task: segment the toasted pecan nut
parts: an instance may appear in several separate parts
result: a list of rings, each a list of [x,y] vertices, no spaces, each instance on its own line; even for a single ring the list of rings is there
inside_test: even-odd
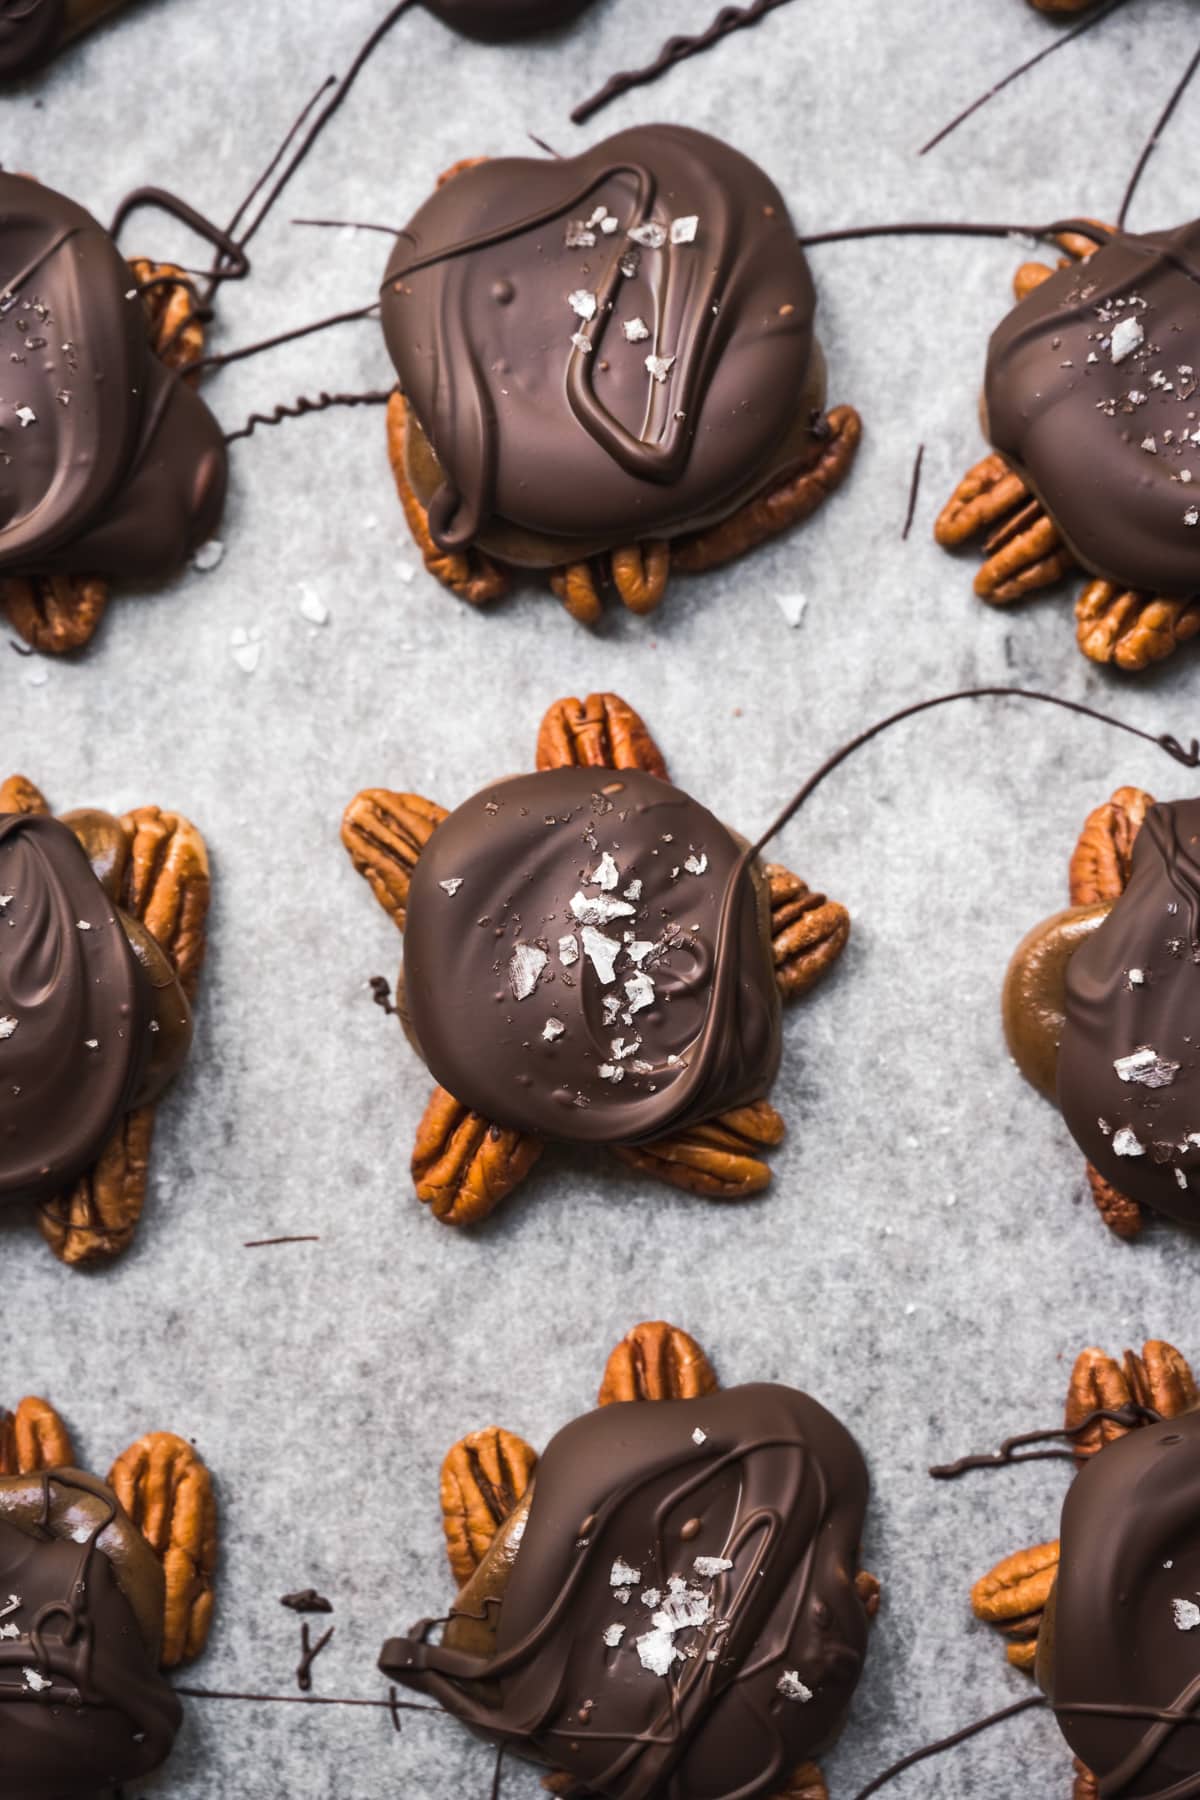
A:
[[[1156,1411],[1164,1418],[1175,1418],[1195,1407],[1199,1398],[1196,1381],[1189,1363],[1173,1345],[1161,1340],[1150,1340],[1145,1343],[1140,1357],[1131,1351],[1125,1352],[1124,1367],[1132,1398],[1140,1404]]]
[[[882,1596],[881,1584],[878,1578],[868,1571],[860,1569],[855,1576],[855,1589],[868,1617],[872,1619],[876,1617],[880,1609]]]
[[[28,1396],[20,1401],[14,1414],[0,1408],[0,1477],[40,1473],[46,1470],[71,1466],[74,1459],[69,1433],[54,1407],[44,1399]]]
[[[1074,1758],[1073,1763],[1074,1780],[1071,1800],[1099,1800],[1099,1787],[1097,1779],[1080,1759]],[[1038,0],[1034,0],[1034,4],[1038,4]]]
[[[580,624],[593,625],[599,622],[603,612],[603,603],[595,571],[590,562],[582,561],[551,570],[549,577],[549,585],[568,613]]]
[[[460,1103],[441,1086],[435,1087],[418,1129],[411,1165],[417,1195],[444,1225],[465,1226],[482,1222],[517,1187],[540,1157],[545,1146],[540,1138],[494,1125]]]
[[[343,814],[341,837],[356,870],[368,881],[377,900],[400,929],[404,929],[411,876],[422,851],[437,826],[448,816],[445,808],[420,796],[378,788],[364,790],[355,796]]]
[[[997,604],[1006,604],[1055,584],[1075,566],[1074,558],[1062,543],[1058,530],[1051,518],[1038,507],[1029,522],[999,545],[987,558],[975,577],[974,588],[977,596]]]
[[[748,501],[735,514],[706,530],[677,538],[671,545],[671,567],[688,574],[701,573],[735,559],[811,516],[843,482],[854,460],[862,434],[861,418],[851,406],[840,406],[831,410],[816,431],[816,457],[811,465]]]
[[[66,654],[85,646],[94,635],[104,615],[110,595],[109,583],[99,576],[62,575],[0,576],[0,608],[5,611],[14,630],[30,647],[50,655]]]
[[[41,792],[29,779],[19,774],[8,776],[0,786],[0,813],[35,814],[46,814],[50,807]]]
[[[715,1392],[720,1384],[703,1349],[690,1334],[663,1321],[643,1322],[632,1329],[610,1354],[598,1396],[599,1406],[636,1401],[657,1401],[695,1398]]]
[[[1133,848],[1149,808],[1155,804],[1154,797],[1143,789],[1124,785],[1113,792],[1110,799],[1092,811],[1085,822],[1070,860],[1069,871],[1070,898],[1073,905],[1089,905],[1118,899],[1123,893],[1130,878]]]
[[[212,1581],[217,1555],[217,1509],[210,1473],[193,1446],[172,1433],[149,1433],[127,1449],[117,1460],[107,1478],[123,1507],[162,1562],[166,1582],[162,1666],[167,1670],[199,1654],[207,1640],[213,1611]]]
[[[1041,286],[1055,271],[1046,264],[1036,261],[1029,261],[1019,266],[1013,278],[1013,290],[1016,301],[1020,303]]]
[[[693,1194],[720,1200],[738,1200],[760,1193],[770,1184],[771,1170],[754,1152],[779,1144],[786,1130],[782,1117],[765,1099],[746,1107],[735,1109],[708,1122],[639,1146],[613,1146],[614,1154],[631,1168]]]
[[[465,1586],[481,1563],[497,1531],[512,1514],[527,1491],[537,1463],[536,1453],[522,1438],[496,1427],[469,1434],[452,1448],[442,1465],[440,1489],[444,1531],[451,1570],[460,1587]]]
[[[136,258],[129,263],[140,292],[151,344],[158,357],[171,369],[184,371],[204,354],[204,328],[198,313],[198,296],[192,279],[177,265]]]
[[[772,1800],[828,1800],[828,1789],[819,1767],[812,1761],[799,1766],[787,1784]]]
[[[772,863],[765,866],[771,909],[772,950],[777,984],[784,998],[795,998],[811,989],[841,956],[850,935],[851,917],[843,906],[810,889],[804,881],[781,865]]]
[[[1041,1614],[1049,1598],[1058,1571],[1060,1543],[1056,1540],[1016,1552],[1003,1559],[986,1575],[976,1582],[971,1593],[972,1610],[978,1620],[1002,1627],[1020,1624]]]
[[[187,998],[193,999],[206,950],[206,922],[212,890],[206,845],[198,829],[182,816],[150,805],[125,815],[121,822],[130,839],[129,857],[125,868],[121,902],[126,911],[142,921],[171,960]]]
[[[611,693],[593,693],[583,702],[573,696],[557,702],[548,709],[539,728],[536,750],[536,766],[539,771],[576,766],[615,770],[638,769],[667,779],[667,769],[661,752],[642,718],[621,696]]]
[[[1024,482],[997,453],[991,453],[974,466],[962,479],[936,520],[934,530],[935,539],[943,548],[956,548],[993,526],[1028,500],[1029,490]]]
[[[69,1193],[50,1198],[39,1210],[39,1223],[43,1236],[56,1256],[69,1267],[113,1260],[129,1247],[140,1220],[146,1196],[149,1157],[156,1108],[152,1105],[135,1109],[124,1116],[93,1166],[80,1177]]]
[[[1089,660],[1135,673],[1172,655],[1182,644],[1200,633],[1200,601],[1193,599],[1172,599],[1137,590],[1123,590],[1110,581],[1092,580],[1082,589],[1076,604],[1077,642]]]
[[[473,605],[488,604],[505,596],[510,588],[509,576],[478,549],[455,553],[442,551],[434,542],[428,523],[428,513],[416,495],[408,475],[406,455],[407,423],[407,404],[397,391],[391,396],[386,411],[388,458],[408,526],[429,572],[445,586]]]
[[[1118,1191],[1089,1161],[1084,1167],[1094,1203],[1105,1225],[1117,1237],[1127,1241],[1139,1235],[1143,1227],[1144,1215],[1139,1203]]]
[[[671,557],[669,545],[661,541],[648,541],[613,551],[611,557],[612,578],[619,597],[628,610],[640,615],[647,615],[658,607],[666,593]]]

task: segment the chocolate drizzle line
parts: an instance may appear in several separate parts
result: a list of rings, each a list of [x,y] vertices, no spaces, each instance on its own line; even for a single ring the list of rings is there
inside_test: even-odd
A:
[[[250,1248],[270,1247],[300,1243],[320,1242],[320,1235],[312,1234],[302,1235],[283,1236],[261,1240],[254,1240],[246,1242],[243,1247]]]
[[[1186,93],[1200,65],[1200,47],[1198,47],[1163,110],[1141,152],[1125,192],[1117,218],[1118,230],[1124,227],[1129,209],[1145,169],[1175,111]]]
[[[855,1796],[855,1800],[867,1800],[909,1768],[959,1746],[985,1731],[1023,1713],[1047,1708],[1048,1703],[1040,1694],[1025,1699],[975,1722],[946,1737],[907,1755],[877,1776]]]
[[[573,123],[581,125],[618,97],[637,87],[650,84],[681,62],[705,51],[736,31],[752,27],[788,0],[754,0],[746,6],[723,6],[707,29],[693,36],[676,35],[668,39],[653,62],[640,68],[617,72],[596,92],[575,107],[570,116]]]
[[[186,1686],[175,1686],[174,1692],[187,1699],[260,1704],[281,1704],[320,1707],[337,1706],[359,1709],[388,1711],[394,1718],[400,1712],[424,1713],[441,1718],[448,1718],[441,1708],[398,1699],[394,1687],[389,1688],[388,1698],[381,1699],[319,1696],[300,1694],[245,1693],[232,1691],[222,1691]]]
[[[913,468],[906,516],[901,535],[901,541],[907,541],[914,521],[919,492],[925,447],[923,443],[918,446]]]
[[[847,227],[801,236],[798,241],[803,249],[826,244],[905,236],[932,236],[1034,239],[1051,240],[1058,233],[1068,229],[1093,238],[1098,243],[1107,240],[1110,234],[1089,221],[1071,219],[1043,225],[928,221],[903,222]]]
[[[324,1649],[329,1645],[337,1627],[330,1626],[315,1643],[312,1639],[310,1625],[306,1622],[301,1625],[301,1656],[296,1672],[297,1684],[303,1694],[310,1693],[312,1686],[312,1669],[315,1662]]]
[[[1107,4],[1094,14],[1072,28],[1007,74],[961,112],[921,147],[918,153],[922,157],[942,142],[961,125],[1012,83],[1067,44],[1087,33],[1127,2],[1124,0],[1108,0]]]
[[[353,408],[361,406],[386,404],[394,390],[373,390],[355,394],[341,393],[331,394],[324,392],[315,397],[300,396],[293,403],[276,405],[269,414],[257,412],[250,414],[245,425],[225,436],[226,444],[252,436],[258,426],[273,427],[288,419],[299,418],[341,406]]]
[[[949,1464],[930,1467],[928,1472],[935,1480],[953,1480],[971,1471],[1048,1460],[1077,1461],[1076,1451],[1064,1448],[1035,1450],[1027,1454],[1020,1454],[1026,1447],[1054,1442],[1061,1439],[1078,1440],[1100,1422],[1110,1422],[1132,1430],[1138,1425],[1161,1422],[1162,1415],[1156,1410],[1134,1401],[1120,1407],[1096,1409],[1084,1417],[1077,1425],[1027,1433],[1006,1438],[996,1452],[967,1455]]]

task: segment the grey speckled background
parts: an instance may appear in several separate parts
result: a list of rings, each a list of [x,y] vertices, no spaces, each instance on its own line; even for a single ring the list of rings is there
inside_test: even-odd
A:
[[[63,1271],[24,1221],[3,1227],[2,1396],[54,1395],[97,1467],[142,1429],[165,1425],[196,1438],[219,1478],[224,1527],[218,1622],[195,1682],[288,1692],[298,1631],[276,1596],[311,1582],[335,1598],[337,1637],[317,1667],[318,1693],[376,1695],[379,1640],[447,1599],[437,1503],[439,1457],[464,1429],[502,1420],[538,1442],[590,1402],[607,1349],[639,1317],[667,1315],[700,1335],[729,1382],[768,1376],[808,1386],[852,1424],[869,1454],[876,1489],[865,1555],[887,1590],[857,1708],[827,1771],[840,1800],[899,1752],[1027,1691],[965,1606],[968,1581],[1005,1550],[1053,1533],[1063,1476],[1054,1466],[936,1488],[926,1463],[1056,1417],[1071,1353],[1161,1332],[1198,1353],[1195,1241],[1157,1227],[1134,1249],[1110,1241],[1081,1192],[1081,1163],[1060,1122],[1006,1061],[996,999],[1007,954],[1028,925],[1062,901],[1066,858],[1083,814],[1122,780],[1180,795],[1189,778],[1151,749],[1048,711],[993,704],[950,710],[898,732],[846,767],[785,837],[780,855],[852,908],[856,935],[835,979],[789,1016],[779,1100],[792,1126],[766,1201],[727,1211],[640,1183],[615,1166],[555,1153],[491,1227],[468,1239],[440,1230],[412,1199],[406,1162],[429,1082],[363,984],[396,964],[399,941],[338,847],[342,804],[364,783],[411,787],[455,804],[493,774],[528,765],[539,714],[557,695],[615,686],[646,712],[680,780],[733,823],[756,830],[829,747],[902,700],[981,679],[1040,684],[1184,735],[1200,727],[1194,655],[1141,682],[1104,679],[1077,655],[1066,594],[1005,614],[971,599],[970,574],[930,544],[934,510],[979,447],[973,409],[986,333],[1007,302],[1014,245],[931,243],[829,247],[814,254],[833,398],[857,402],[868,432],[852,482],[809,528],[717,576],[680,584],[652,622],[613,616],[591,637],[533,591],[488,616],[471,613],[419,572],[392,493],[378,412],[311,418],[236,447],[221,566],[114,607],[93,651],[73,665],[32,664],[0,648],[0,761],[37,777],[58,805],[168,802],[195,816],[211,843],[217,895],[195,1059],[160,1114],[151,1202],[133,1254],[98,1277]],[[923,162],[913,152],[929,131],[1056,30],[1017,0],[797,0],[764,24],[617,105],[588,135],[661,114],[723,133],[770,168],[804,227],[903,217],[1033,218],[1114,211],[1147,125],[1193,47],[1189,0],[1140,0],[1032,74]],[[399,24],[257,246],[253,280],[223,300],[221,347],[370,299],[386,240],[291,230],[294,213],[404,221],[444,165],[466,153],[523,151],[528,128],[569,149],[568,103],[672,31],[708,19],[710,0],[599,0],[573,33],[508,52],[465,45],[419,10]],[[382,0],[145,0],[0,107],[0,155],[107,213],[130,184],[164,182],[224,216],[321,74],[343,67]],[[485,1798],[492,1758],[451,1724],[368,1712],[192,1703],[173,1763],[148,1791],[183,1800]],[[227,371],[207,391],[222,420],[320,386],[376,386],[390,373],[376,329],[366,323]],[[1024,1719],[896,1787],[924,1797],[1067,1793],[1066,1755],[1049,1720]],[[1194,208],[1200,87],[1153,162],[1132,218],[1149,228]],[[928,446],[915,534],[898,542],[917,442]],[[231,654],[235,630],[261,633],[258,669],[244,674]],[[189,249],[149,215],[128,245]],[[311,1231],[321,1243],[250,1252],[244,1239]],[[788,630],[775,597],[801,590],[810,601],[801,627]],[[304,584],[329,606],[320,630],[298,613]],[[513,1769],[505,1796],[536,1794],[535,1776]]]

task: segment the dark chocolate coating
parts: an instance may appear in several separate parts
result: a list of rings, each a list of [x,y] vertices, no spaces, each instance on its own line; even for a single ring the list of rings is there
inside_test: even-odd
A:
[[[31,71],[47,59],[57,44],[66,13],[66,0],[0,0],[0,82],[21,76]]]
[[[572,159],[496,159],[459,173],[430,197],[395,244],[382,291],[383,330],[403,387],[445,478],[430,507],[430,529],[442,548],[463,547],[496,519],[545,536],[619,544],[673,533],[731,510],[765,481],[796,417],[812,357],[815,291],[780,192],[759,168],[723,142],[688,128],[659,125],[626,130]],[[696,219],[694,240],[649,247],[630,240],[629,230]],[[570,295],[594,295],[596,312],[589,322],[569,302]],[[674,359],[660,381],[646,368],[646,356]],[[648,335],[630,342],[622,328],[639,320]],[[583,230],[593,246],[569,247],[567,238]],[[590,341],[590,353],[572,344],[574,335]],[[590,222],[598,209],[615,225]]]
[[[1089,1160],[1122,1193],[1184,1223],[1200,1223],[1200,799],[1152,806],[1134,846],[1130,882],[1108,917],[1080,946],[1067,965],[1066,1020],[1058,1060],[1058,1100],[1067,1124]],[[1124,1061],[1142,1051],[1137,1065]]]
[[[708,810],[669,783],[644,772],[569,768],[510,778],[482,791],[443,821],[422,853],[411,882],[405,936],[405,984],[410,1025],[436,1081],[492,1122],[556,1139],[614,1144],[653,1138],[764,1095],[776,1075],[780,1051],[779,1000],[754,886],[738,842]],[[586,930],[599,932],[619,954],[608,982],[586,948]],[[624,915],[586,927],[572,907],[622,906]],[[518,1000],[521,956],[543,961],[532,992]],[[559,939],[571,935],[576,955],[564,961]],[[601,870],[612,883],[608,890],[587,877]],[[610,952],[592,939],[602,966]]]
[[[463,34],[491,42],[501,42],[571,23],[584,9],[591,0],[424,0],[427,9]]]
[[[0,1115],[0,1201],[58,1193],[93,1161],[137,1092],[151,1048],[150,1025],[155,1013],[155,996],[113,904],[95,876],[77,839],[65,825],[47,816],[0,815]]]
[[[193,547],[211,536],[220,518],[226,486],[227,454],[219,426],[203,401],[153,353],[134,276],[108,233],[76,203],[28,178],[0,172],[0,365],[4,372],[0,419],[0,575],[79,574],[157,581],[180,569]]]
[[[985,385],[986,424],[991,442],[1031,486],[1084,570],[1120,586],[1168,596],[1187,596],[1200,591],[1200,437],[1200,331],[1200,221],[1171,231],[1140,236],[1119,233],[1086,262],[1059,270],[1009,313],[991,338]],[[1113,331],[1132,319],[1142,333],[1142,341],[1114,362]]]
[[[385,1646],[380,1665],[389,1677],[436,1700],[475,1729],[571,1774],[588,1793],[621,1800],[756,1800],[782,1792],[796,1768],[832,1742],[844,1723],[863,1666],[869,1623],[854,1583],[869,1485],[861,1452],[840,1422],[807,1396],[783,1386],[750,1385],[696,1400],[610,1405],[571,1424],[553,1440],[538,1467],[529,1518],[499,1610],[496,1656],[481,1657],[429,1645],[425,1626]],[[664,1675],[645,1665],[638,1640],[654,1635],[654,1615],[672,1603],[670,1581],[680,1581],[675,1610],[700,1621],[674,1634],[675,1658]],[[622,1605],[612,1579],[618,1559],[639,1573]],[[695,1559],[730,1560],[731,1570],[701,1575]],[[624,1627],[618,1645],[604,1642],[611,1627]]]
[[[1200,1413],[1139,1428],[1090,1459],[1069,1489],[1062,1516],[1060,1562],[1051,1612],[1051,1637],[1037,1668],[1069,1745],[1100,1781],[1101,1795],[1178,1800],[1200,1793],[1200,1644],[1189,1621],[1200,1587]],[[1172,1727],[1152,1715],[1169,1708],[1197,1717]],[[1175,1600],[1186,1604],[1180,1623],[1176,1623]]]
[[[0,1517],[0,1607],[5,1608],[3,1624],[16,1627],[16,1637],[0,1636],[0,1788],[5,1800],[57,1800],[108,1793],[117,1784],[146,1775],[160,1766],[170,1752],[183,1713],[176,1694],[154,1665],[132,1609],[94,1532],[85,1542],[26,1529]],[[57,1489],[83,1483],[89,1493],[107,1492],[65,1470],[44,1478]],[[111,1518],[118,1511],[110,1493]]]

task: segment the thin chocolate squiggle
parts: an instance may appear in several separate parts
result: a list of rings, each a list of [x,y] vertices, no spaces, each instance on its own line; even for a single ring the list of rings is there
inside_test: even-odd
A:
[[[1012,1718],[1029,1711],[1046,1708],[1048,1703],[1041,1695],[1025,1699],[973,1723],[944,1738],[906,1755],[872,1780],[855,1796],[855,1800],[867,1800],[911,1767],[961,1745],[977,1735]]]
[[[1131,1429],[1141,1424],[1161,1422],[1162,1416],[1156,1409],[1134,1402],[1115,1408],[1102,1408],[1092,1411],[1073,1427],[1062,1427],[1016,1435],[1005,1439],[996,1452],[967,1455],[949,1464],[932,1466],[927,1473],[936,1480],[953,1480],[971,1471],[1045,1460],[1077,1461],[1077,1453],[1071,1449],[1043,1450],[1026,1455],[1018,1453],[1029,1446],[1050,1443],[1059,1439],[1076,1440],[1084,1436],[1100,1422],[1109,1422]]]
[[[365,405],[379,405],[388,403],[394,390],[372,390],[356,394],[341,393],[331,394],[323,392],[317,397],[302,396],[290,404],[279,403],[269,414],[255,412],[250,415],[245,425],[224,437],[227,444],[252,436],[258,426],[273,427],[289,419],[300,418],[341,406],[354,408]]]
[[[1117,226],[1123,229],[1133,199],[1147,165],[1167,126],[1191,84],[1200,66],[1200,47],[1192,57],[1151,132],[1140,154],[1125,191],[1117,218]]]
[[[637,87],[652,83],[681,62],[702,53],[736,31],[752,27],[771,12],[786,4],[789,0],[752,0],[752,4],[742,6],[724,5],[705,31],[691,36],[676,35],[668,39],[653,62],[641,68],[617,72],[596,92],[575,107],[570,116],[573,123],[582,124],[622,94]]]

